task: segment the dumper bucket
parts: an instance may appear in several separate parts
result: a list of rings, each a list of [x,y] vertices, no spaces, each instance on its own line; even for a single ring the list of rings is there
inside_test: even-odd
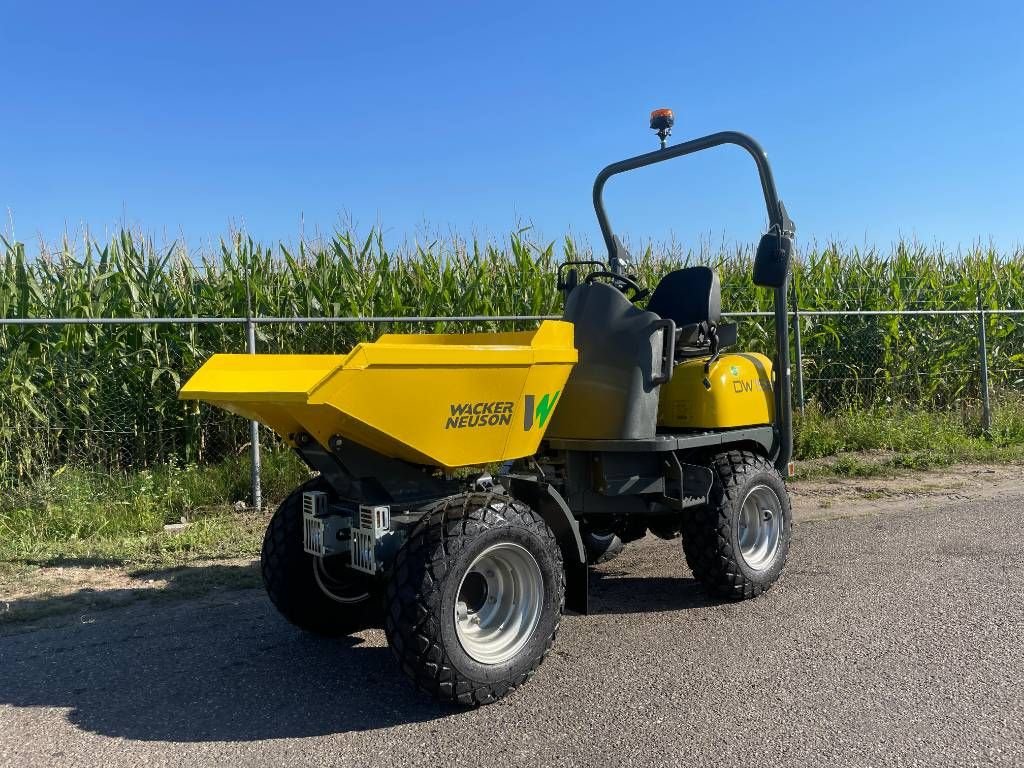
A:
[[[393,458],[450,468],[503,461],[535,453],[576,359],[572,323],[545,320],[536,330],[523,332],[460,334],[385,334],[374,342],[358,344],[348,355],[269,355],[217,354],[204,364],[180,390],[180,398],[206,401],[249,419],[258,420],[292,443],[299,432],[306,432],[326,447],[336,435]]]

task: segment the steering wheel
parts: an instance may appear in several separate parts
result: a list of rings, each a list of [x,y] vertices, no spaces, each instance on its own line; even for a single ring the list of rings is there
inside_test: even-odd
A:
[[[639,285],[635,279],[626,275],[604,270],[598,270],[587,275],[585,282],[590,283],[594,282],[598,278],[606,278],[611,282],[613,286],[625,293],[627,288],[634,294],[630,297],[626,296],[632,303],[643,299],[649,292],[648,290]]]

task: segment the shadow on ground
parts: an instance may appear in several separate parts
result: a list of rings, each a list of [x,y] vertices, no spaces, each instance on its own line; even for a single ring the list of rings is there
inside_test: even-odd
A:
[[[412,689],[395,664],[379,629],[344,639],[326,639],[306,634],[285,623],[272,609],[261,590],[245,589],[212,593],[190,600],[147,599],[115,610],[96,610],[65,618],[61,625],[20,631],[0,638],[0,705],[66,707],[68,720],[88,732],[134,740],[183,742],[242,741],[304,737],[367,730],[460,715],[460,710],[438,704]],[[691,579],[638,578],[606,572],[594,575],[592,609],[596,613],[679,610],[707,604]],[[187,594],[192,585],[224,580],[225,575],[191,567],[186,574],[170,574],[172,579],[184,579],[176,594]]]
[[[68,720],[88,732],[145,741],[242,741],[313,736],[434,719],[453,712],[417,694],[405,683],[379,633],[333,640],[304,634],[277,617],[261,591],[248,589],[205,596],[191,601],[149,600],[125,608],[93,612],[73,623],[0,637],[0,705],[66,707]]]
[[[691,609],[717,604],[722,601],[708,597],[693,578],[655,576],[649,577],[629,575],[619,571],[603,570],[592,572],[590,580],[590,613],[599,614],[653,613]]]

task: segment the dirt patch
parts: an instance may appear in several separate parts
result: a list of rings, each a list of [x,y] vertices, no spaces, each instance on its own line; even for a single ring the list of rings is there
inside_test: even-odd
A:
[[[250,559],[234,559],[220,561],[198,562],[176,567],[144,570],[110,566],[27,566],[6,571],[0,581],[0,635],[38,626],[53,617],[76,615],[85,623],[95,611],[127,604],[140,599],[190,597],[215,591],[255,587],[260,583],[258,563]]]
[[[802,521],[898,513],[925,508],[932,508],[968,500],[998,499],[1006,494],[1024,492],[1024,467],[1016,465],[973,465],[955,465],[947,469],[900,474],[891,477],[803,479],[791,486],[795,520]]]

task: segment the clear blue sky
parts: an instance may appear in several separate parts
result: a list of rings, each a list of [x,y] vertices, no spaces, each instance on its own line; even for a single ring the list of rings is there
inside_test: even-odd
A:
[[[345,214],[364,227],[380,220],[393,240],[413,235],[424,226],[500,236],[522,220],[554,239],[567,231],[600,242],[589,201],[593,175],[606,163],[656,147],[646,124],[651,107],[676,109],[675,141],[727,128],[748,131],[765,145],[800,236],[886,244],[901,233],[952,245],[991,238],[1004,248],[1024,241],[1024,4],[1017,2],[762,2],[498,3],[12,2],[0,1],[0,104],[0,203],[24,242],[88,225],[96,235],[125,221],[162,237],[182,233],[192,242],[224,234],[233,221],[263,240],[296,240],[300,225],[330,231]],[[753,168],[739,150],[723,149],[611,181],[607,199],[617,230],[636,238],[752,240],[765,222]]]

